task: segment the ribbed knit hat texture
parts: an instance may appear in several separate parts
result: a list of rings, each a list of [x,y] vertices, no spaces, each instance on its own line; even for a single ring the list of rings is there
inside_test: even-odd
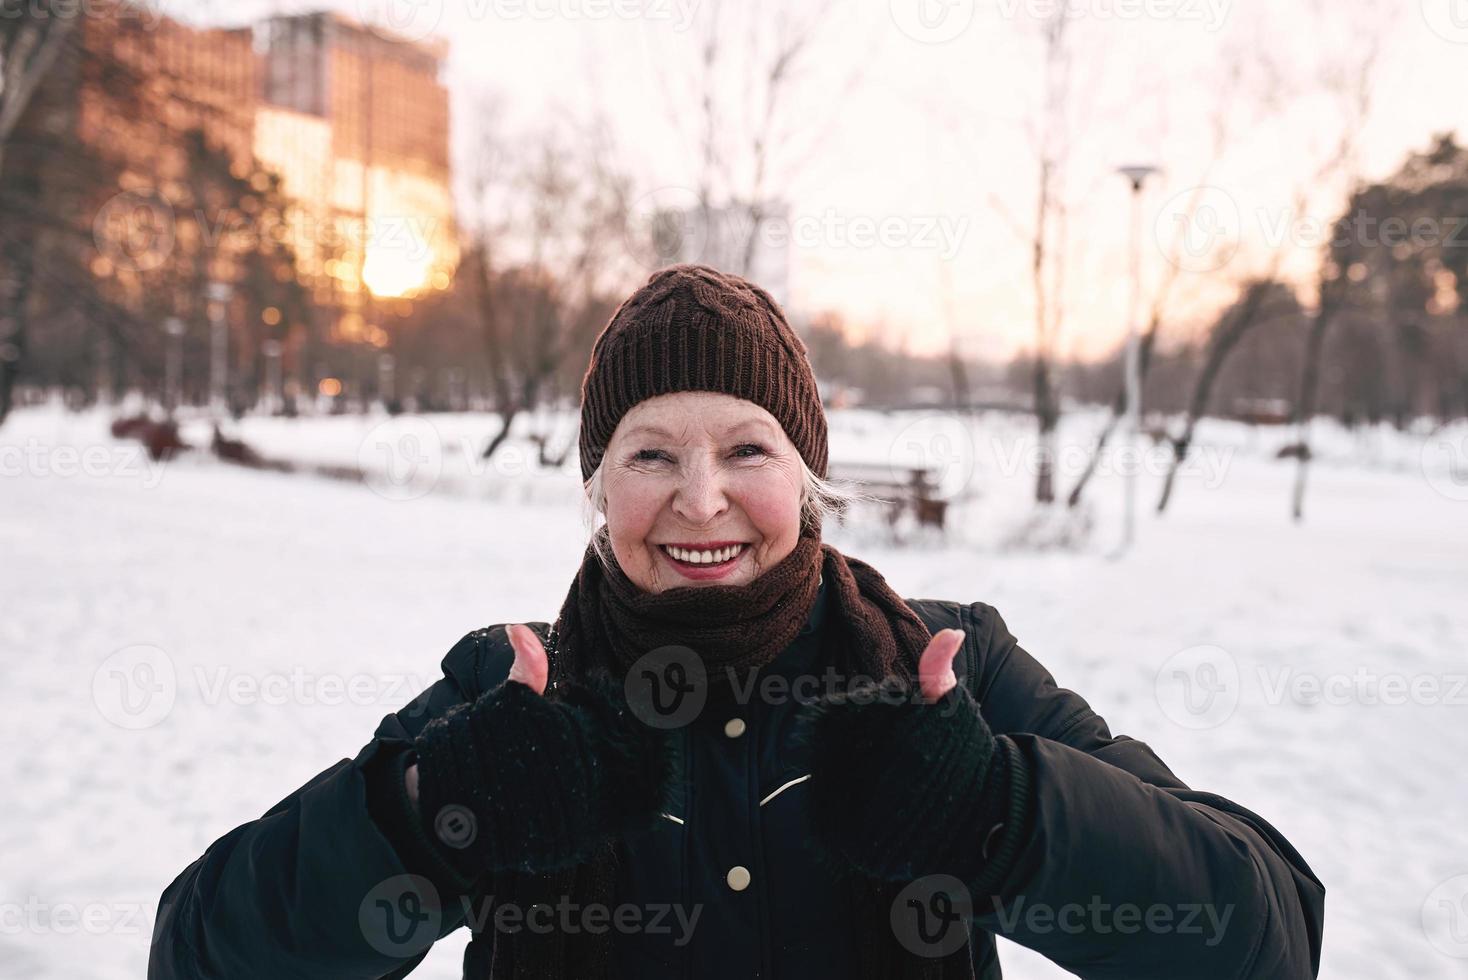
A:
[[[583,480],[589,479],[601,460],[619,421],[633,406],[646,399],[677,391],[708,391],[728,394],[759,404],[779,422],[811,470],[824,479],[828,460],[826,419],[805,344],[791,328],[779,306],[765,290],[743,278],[700,264],[679,264],[659,270],[619,306],[595,342],[588,370],[583,379],[579,449]]]

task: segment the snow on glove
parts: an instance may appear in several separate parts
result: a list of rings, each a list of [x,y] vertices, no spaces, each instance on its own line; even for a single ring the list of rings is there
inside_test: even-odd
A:
[[[918,687],[894,676],[877,683],[867,682],[821,698],[802,709],[800,736],[811,748],[812,822],[817,841],[828,857],[875,878],[906,881],[933,874],[952,874],[972,887],[989,888],[1004,876],[1017,848],[1018,834],[1004,832],[1004,824],[1018,812],[1010,804],[1029,790],[1022,763],[1011,740],[993,735],[965,685],[954,685],[934,701],[925,701]]]
[[[419,812],[430,833],[472,873],[500,870],[551,871],[580,863],[604,840],[650,825],[661,811],[671,769],[671,734],[644,724],[628,707],[620,685],[604,676],[562,684],[551,699],[512,677],[471,703],[459,705],[427,724],[414,743],[419,771]]]

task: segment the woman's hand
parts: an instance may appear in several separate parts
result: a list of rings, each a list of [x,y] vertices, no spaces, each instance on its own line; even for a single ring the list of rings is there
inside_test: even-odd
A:
[[[515,655],[508,677],[509,681],[525,685],[537,694],[543,694],[548,680],[548,660],[547,655],[536,633],[522,624],[510,624],[505,628]]]
[[[643,724],[628,707],[620,685],[603,676],[560,685],[551,697],[545,697],[549,661],[536,634],[516,623],[506,629],[516,655],[507,680],[472,703],[460,704],[426,726],[414,743],[421,818],[434,838],[476,871],[512,868],[529,871],[555,870],[581,862],[600,842],[652,823],[661,809],[671,767],[670,734]]]
[[[950,690],[957,686],[957,679],[952,664],[963,643],[965,635],[961,629],[946,629],[933,636],[920,658],[918,670],[921,693],[928,702],[937,701]]]
[[[548,658],[536,633],[522,624],[508,624],[506,631],[515,655],[507,680],[526,685],[537,694],[544,694],[548,676]],[[415,806],[419,805],[419,778],[418,767],[416,763],[407,767],[405,774],[405,784],[409,798]]]
[[[970,881],[983,869],[989,835],[1010,809],[1004,755],[967,688],[958,684],[952,663],[965,638],[962,630],[948,629],[935,634],[919,659],[917,688],[897,678],[857,685],[825,697],[804,709],[801,736],[812,748],[812,818],[818,841],[828,856],[872,876],[890,880],[909,880],[928,874],[951,874]]]

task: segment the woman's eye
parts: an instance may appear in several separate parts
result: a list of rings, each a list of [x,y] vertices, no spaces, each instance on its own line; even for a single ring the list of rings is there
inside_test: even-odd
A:
[[[767,454],[764,448],[757,444],[745,444],[736,448],[732,454],[739,458],[753,458]],[[638,462],[649,462],[669,458],[664,451],[655,449],[645,449],[636,452],[632,458]]]

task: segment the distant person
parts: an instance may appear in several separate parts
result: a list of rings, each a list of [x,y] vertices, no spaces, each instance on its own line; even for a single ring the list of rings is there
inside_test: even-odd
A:
[[[332,765],[265,814],[219,838],[164,891],[148,975],[152,978],[398,978],[410,973],[436,939],[469,924],[464,978],[997,978],[996,933],[1038,951],[1081,978],[1295,980],[1318,974],[1325,890],[1301,856],[1263,818],[1217,795],[1187,788],[1145,743],[1120,736],[1018,644],[996,609],[981,602],[899,598],[875,568],[821,541],[821,520],[841,491],[827,483],[827,423],[805,347],[764,289],[704,265],[660,269],[621,305],[597,340],[582,387],[580,457],[589,506],[602,516],[554,624],[498,624],[468,633],[442,660],[444,678],[386,719],[355,759]]]

